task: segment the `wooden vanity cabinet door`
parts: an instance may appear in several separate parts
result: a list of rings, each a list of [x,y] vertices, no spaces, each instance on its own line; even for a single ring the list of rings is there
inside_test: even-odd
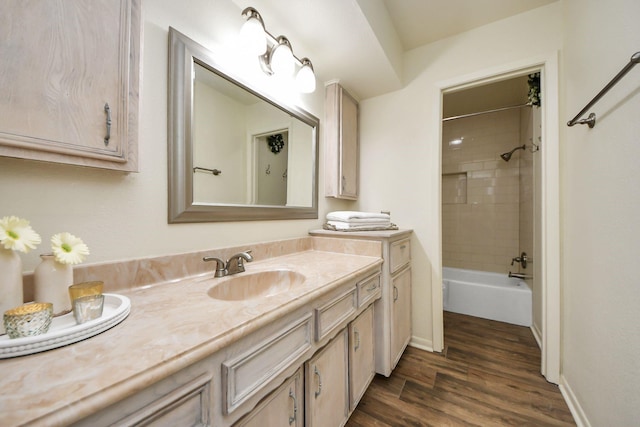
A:
[[[337,83],[331,83],[325,87],[325,171],[325,196],[330,197],[352,200],[358,199],[359,175],[359,111],[358,102],[343,88]]]
[[[283,426],[302,427],[304,420],[304,405],[303,374],[302,369],[300,369],[281,386],[265,399],[247,416],[234,425],[236,427],[250,427]]]
[[[357,199],[358,195],[358,156],[359,152],[358,148],[358,103],[343,89],[342,96],[341,135],[340,164],[340,175],[341,179],[340,186],[340,194],[342,198]]]
[[[3,12],[0,17],[4,40],[0,40],[0,57],[4,58],[0,72],[0,94],[11,102],[0,102],[0,156],[6,156],[127,171],[137,171],[138,97],[140,74],[140,0],[93,0],[89,2],[76,0],[28,2],[21,0],[3,0]]]
[[[350,407],[353,412],[362,396],[365,392],[375,374],[374,343],[373,303],[355,319],[349,326],[349,355]]]
[[[392,367],[395,367],[411,337],[411,269],[407,268],[391,278],[391,283],[392,298],[391,311],[392,323],[391,332],[391,355]]]
[[[305,364],[305,427],[339,427],[345,424],[349,415],[348,376],[348,339],[346,328]]]

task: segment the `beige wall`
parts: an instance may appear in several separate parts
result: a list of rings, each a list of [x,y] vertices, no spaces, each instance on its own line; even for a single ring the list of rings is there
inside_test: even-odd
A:
[[[585,126],[563,127],[561,136],[562,246],[562,288],[563,292],[562,373],[567,390],[580,407],[581,413],[591,426],[637,426],[640,419],[640,289],[637,266],[640,249],[640,227],[638,223],[640,196],[637,160],[640,156],[640,66],[636,67],[590,110],[598,115],[596,127],[590,130]],[[562,90],[563,120],[571,119],[626,64],[633,53],[640,51],[640,33],[638,25],[640,2],[633,0],[565,0],[563,9],[564,35]]]
[[[393,221],[401,226],[414,229],[412,242],[413,314],[413,344],[430,347],[433,341],[431,285],[440,286],[442,260],[441,256],[440,141],[439,133],[441,116],[439,109],[440,89],[447,81],[540,55],[548,55],[560,49],[562,40],[561,3],[556,3],[453,37],[406,52],[404,67],[405,87],[400,91],[361,101],[361,170],[362,176],[361,205],[364,210],[378,211],[382,209],[391,211]]]
[[[512,109],[443,122],[442,132],[442,246],[443,266],[508,274],[508,270],[519,271],[510,265],[511,259],[519,254],[519,222],[520,200],[519,167],[523,151],[519,149],[507,163],[499,155],[521,145],[520,109]],[[463,139],[460,145],[449,145],[450,140]],[[524,109],[530,113],[530,108]]]
[[[45,241],[37,250],[22,256],[25,271],[31,271],[39,259],[37,254],[50,251],[48,243],[50,236],[65,230],[83,238],[91,250],[87,263],[176,253],[239,245],[306,235],[308,230],[321,226],[322,220],[310,220],[183,224],[168,225],[167,220],[167,87],[168,27],[172,26],[210,48],[222,57],[229,57],[227,63],[231,64],[238,32],[242,22],[239,7],[228,1],[193,0],[186,4],[169,0],[143,0],[144,44],[143,48],[139,146],[140,172],[127,175],[110,171],[43,163],[0,157],[0,215],[15,215],[29,219],[32,225]],[[324,95],[321,82],[315,93],[301,98],[296,103],[322,119]],[[319,207],[321,218],[327,211],[356,206],[319,197]],[[264,74],[253,79],[258,84],[264,84]],[[321,149],[320,166],[324,162]],[[275,93],[284,100],[285,94]],[[324,175],[320,170],[320,183]]]

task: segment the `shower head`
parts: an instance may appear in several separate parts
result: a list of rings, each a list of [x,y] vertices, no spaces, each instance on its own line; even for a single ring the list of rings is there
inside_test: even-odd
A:
[[[522,150],[526,149],[526,145],[522,145],[522,146],[517,147],[510,151],[502,154],[499,156],[506,162],[508,162],[511,158],[514,152],[518,150]]]

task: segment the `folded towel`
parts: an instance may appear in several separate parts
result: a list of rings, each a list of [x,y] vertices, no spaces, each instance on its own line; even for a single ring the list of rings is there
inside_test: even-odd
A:
[[[390,225],[390,221],[364,222],[366,223],[355,223],[339,221],[327,221],[327,225],[328,224],[338,229],[355,229],[359,228],[382,227],[386,227]]]
[[[323,224],[323,228],[327,230],[347,232],[364,231],[396,230],[398,229],[397,225],[390,223],[383,225],[359,224],[349,224],[344,222],[334,221],[328,221],[327,223]]]
[[[390,221],[390,215],[385,213],[373,213],[353,211],[335,211],[327,214],[326,219],[333,221],[341,221],[350,222],[355,220],[378,219],[386,220]]]
[[[328,221],[341,222],[341,223],[350,224],[387,224],[391,223],[389,218],[383,219],[385,218],[363,218],[361,219],[339,220],[334,220],[328,219]]]

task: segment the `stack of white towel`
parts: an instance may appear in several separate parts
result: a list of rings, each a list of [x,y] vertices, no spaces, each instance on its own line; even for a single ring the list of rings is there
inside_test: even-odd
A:
[[[382,230],[397,229],[397,226],[391,223],[390,215],[386,213],[373,213],[353,211],[335,211],[327,214],[326,217],[327,221],[324,226],[325,229],[340,231],[365,231]]]

